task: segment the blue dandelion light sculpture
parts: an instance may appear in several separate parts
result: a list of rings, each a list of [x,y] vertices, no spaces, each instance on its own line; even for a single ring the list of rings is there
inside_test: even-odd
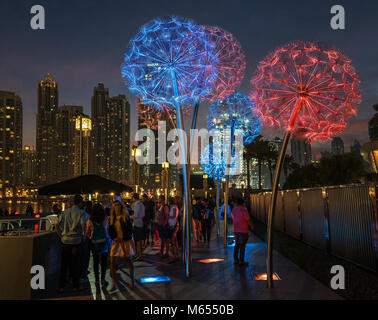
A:
[[[177,108],[178,103],[183,108],[195,104],[202,96],[210,93],[217,77],[213,68],[207,64],[209,60],[208,55],[212,55],[211,51],[213,47],[207,40],[206,34],[203,28],[192,21],[181,17],[171,16],[166,18],[157,18],[142,26],[139,31],[130,41],[129,46],[124,56],[124,62],[121,67],[122,75],[129,89],[142,99],[145,103],[161,109],[163,104],[170,108]]]
[[[182,109],[186,107],[190,108],[197,104],[201,97],[210,93],[217,77],[212,67],[208,63],[213,45],[208,42],[204,28],[185,18],[171,16],[166,18],[157,18],[142,26],[139,31],[130,41],[129,46],[124,56],[124,62],[121,67],[122,75],[129,89],[137,95],[145,104],[152,105],[159,109],[171,109],[177,115],[177,127],[179,134],[179,140],[183,177],[184,200],[185,234],[190,235],[188,212],[189,204],[189,184],[188,173],[186,169],[186,142],[182,131],[183,127]],[[187,240],[185,245],[186,257],[186,274],[188,278],[191,272],[190,268],[191,254]]]
[[[208,128],[222,131],[225,130],[241,130],[243,133],[243,144],[246,145],[250,144],[259,135],[263,125],[263,122],[255,104],[249,97],[236,92],[227,97],[225,100],[219,100],[212,105],[208,115]]]

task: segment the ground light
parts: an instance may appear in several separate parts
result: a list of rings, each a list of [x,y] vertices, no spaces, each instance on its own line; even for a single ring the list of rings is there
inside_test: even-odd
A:
[[[266,281],[267,279],[267,273],[255,273],[254,276],[254,280],[261,280]],[[281,279],[278,275],[277,273],[273,273],[273,280],[281,280]]]
[[[160,276],[156,277],[145,277],[140,279],[141,283],[148,283],[165,282],[169,282],[171,281],[169,277],[167,276]]]
[[[214,258],[210,258],[212,259],[208,259],[198,260],[198,262],[209,264],[210,263],[214,263],[222,261],[224,261],[224,259]]]

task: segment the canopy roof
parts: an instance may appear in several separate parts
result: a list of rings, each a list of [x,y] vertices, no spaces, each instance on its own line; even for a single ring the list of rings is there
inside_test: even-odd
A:
[[[38,193],[40,195],[62,195],[85,194],[92,194],[94,193],[105,194],[127,192],[132,192],[133,190],[131,187],[124,184],[112,181],[97,175],[85,175],[79,177],[60,182],[55,184],[49,185],[39,188]]]

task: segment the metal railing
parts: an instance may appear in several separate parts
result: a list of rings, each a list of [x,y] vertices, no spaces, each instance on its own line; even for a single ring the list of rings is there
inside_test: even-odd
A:
[[[0,236],[17,236],[35,234],[53,231],[53,222],[50,215],[50,217],[36,218],[27,218],[5,219],[0,219]]]
[[[273,223],[275,230],[285,233],[294,238],[319,249],[324,250],[331,254],[347,260],[373,271],[378,272],[378,247],[377,190],[375,185],[359,185],[349,185],[281,191],[278,194],[276,212]],[[250,195],[252,212],[253,217],[266,224],[271,192],[264,192]]]

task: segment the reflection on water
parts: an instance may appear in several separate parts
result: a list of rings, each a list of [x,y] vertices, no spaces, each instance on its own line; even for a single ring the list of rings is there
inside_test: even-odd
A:
[[[64,199],[53,198],[55,199],[41,199],[15,198],[11,199],[0,199],[0,207],[6,215],[10,215],[13,213],[16,215],[25,215],[29,204],[33,209],[34,214],[38,213],[41,214],[51,213],[51,209],[53,204],[58,202],[61,203]]]

